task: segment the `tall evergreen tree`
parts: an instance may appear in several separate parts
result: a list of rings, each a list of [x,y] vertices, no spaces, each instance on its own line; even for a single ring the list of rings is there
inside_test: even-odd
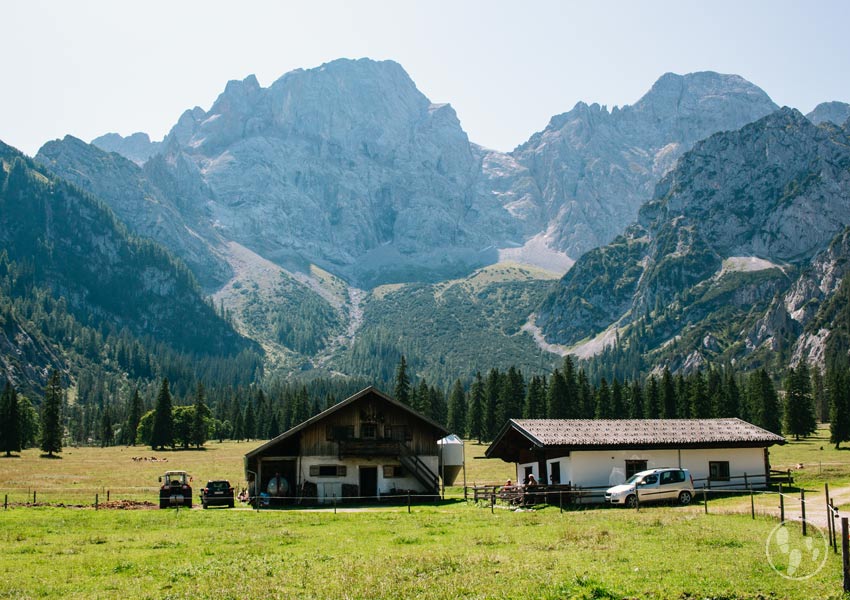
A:
[[[657,378],[653,375],[649,376],[645,390],[644,401],[644,414],[647,419],[655,419],[660,418],[661,411],[660,400],[660,392]]]
[[[256,423],[256,418],[255,414],[254,403],[249,400],[245,408],[242,425],[246,441],[247,440],[255,439]]]
[[[54,370],[51,374],[46,387],[41,416],[41,430],[40,449],[50,457],[62,451],[62,444],[63,430],[61,416],[64,392],[58,371]]]
[[[494,368],[489,371],[485,381],[484,394],[485,403],[484,410],[483,434],[488,441],[493,440],[503,423],[498,423],[499,413],[499,396],[501,388],[501,381],[502,377],[499,371]]]
[[[528,386],[523,414],[523,418],[530,419],[537,419],[544,418],[545,414],[546,396],[546,392],[544,380],[542,376],[534,375]]]
[[[456,379],[451,390],[448,407],[448,430],[463,437],[466,429],[466,409],[467,403],[466,394],[460,379]]]
[[[810,369],[810,374],[812,389],[812,395],[815,406],[817,420],[821,422],[827,422],[829,419],[829,399],[824,380],[823,372],[816,366]]]
[[[22,422],[17,393],[9,381],[7,379],[0,400],[0,452],[4,452],[7,457],[14,452],[20,452],[22,448]]]
[[[404,355],[402,355],[396,370],[394,389],[394,398],[399,402],[406,405],[411,405],[410,390],[410,380],[407,371],[407,363]]]
[[[612,409],[611,393],[606,379],[603,377],[598,388],[596,393],[595,418],[598,419],[608,419],[613,418]]]
[[[547,392],[547,418],[552,419],[563,419],[567,418],[568,413],[566,383],[561,370],[555,369],[550,376],[550,381]]]
[[[778,396],[769,375],[765,369],[761,369],[750,374],[748,379],[747,390],[748,402],[750,406],[750,413],[754,424],[773,433],[781,435],[781,413]]]
[[[615,378],[612,383],[611,388],[611,411],[612,418],[619,419],[623,419],[629,417],[625,409],[625,403],[623,395],[623,387],[619,380]]]
[[[128,415],[125,425],[125,431],[123,435],[125,444],[135,446],[138,427],[143,411],[142,401],[139,392],[138,388],[135,388],[130,404]]]
[[[639,380],[635,379],[630,386],[629,401],[629,418],[635,419],[644,418],[644,411],[643,392]]]
[[[101,414],[100,431],[100,435],[101,447],[106,447],[114,445],[114,438],[113,423],[111,411],[109,404],[106,404]]]
[[[696,419],[711,418],[711,403],[708,394],[706,378],[701,371],[697,371],[689,376],[689,393],[691,409],[691,417]]]
[[[482,376],[479,370],[476,374],[470,390],[469,408],[467,418],[467,433],[470,439],[476,439],[480,444],[483,437],[484,389],[484,385]]]
[[[154,418],[151,439],[151,447],[155,450],[174,446],[174,419],[172,401],[168,379],[164,377],[158,394],[154,411]]]
[[[660,416],[663,418],[677,418],[677,402],[675,386],[672,374],[668,366],[665,366],[661,376],[660,391]]]
[[[586,419],[593,417],[595,407],[594,402],[594,395],[592,390],[585,370],[583,368],[578,370],[577,377],[577,394],[579,411],[577,417]]]
[[[583,418],[582,409],[579,396],[579,383],[573,358],[569,355],[564,357],[563,370],[563,380],[565,387],[564,418]]]
[[[850,441],[850,380],[847,369],[833,363],[827,365],[827,390],[830,401],[830,442],[835,444],[836,449],[840,448],[840,443]]]
[[[501,379],[501,384],[499,394],[499,413],[497,416],[497,431],[510,419],[522,417],[523,404],[525,395],[525,385],[523,375],[512,365]]]
[[[811,384],[808,370],[805,361],[801,361],[797,369],[791,368],[787,372],[785,380],[785,400],[784,421],[785,431],[797,440],[801,437],[806,437],[817,431],[817,426],[811,390]]]
[[[194,405],[194,411],[192,420],[190,436],[192,445],[199,448],[205,444],[209,435],[209,424],[211,413],[206,403],[206,393],[203,384],[199,382],[197,386]]]

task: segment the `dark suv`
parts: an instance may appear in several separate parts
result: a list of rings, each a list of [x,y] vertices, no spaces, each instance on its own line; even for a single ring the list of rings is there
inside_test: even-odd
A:
[[[201,502],[204,509],[214,505],[234,507],[234,489],[227,480],[216,480],[214,481],[208,481],[202,490],[201,497]]]

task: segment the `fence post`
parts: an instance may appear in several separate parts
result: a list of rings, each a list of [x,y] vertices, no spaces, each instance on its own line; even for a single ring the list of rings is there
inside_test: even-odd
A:
[[[96,492],[95,503],[95,509],[96,511],[99,510],[99,498],[97,493]]]
[[[781,488],[781,484],[780,486],[780,498],[779,496],[780,504],[780,522],[783,523],[785,522],[785,513],[784,496],[782,493]]]
[[[830,500],[831,513],[831,517],[833,520],[833,545],[834,553],[837,553],[837,532],[835,528],[836,526],[834,520],[837,516],[834,505],[834,499]]]
[[[8,497],[7,493],[4,497],[4,510],[7,510],[8,504]]]
[[[337,502],[336,495],[334,494],[332,495],[333,501],[332,499],[334,511],[335,516],[337,513]]]
[[[411,511],[411,494],[409,490],[408,489],[407,498],[407,504],[408,512],[410,515]]]
[[[703,494],[703,498],[704,510],[705,514],[708,514],[708,502],[706,488],[706,484],[703,484],[702,492]]]
[[[494,514],[495,498],[495,493],[492,493],[490,498],[491,510],[491,514]]]
[[[744,478],[745,488],[748,488],[749,486],[748,481],[748,477],[746,471],[744,474]]]
[[[33,505],[37,504],[37,502],[36,498],[37,498],[36,494],[36,490],[33,490]]]
[[[850,592],[850,540],[848,540],[848,517],[841,517],[842,543],[842,553],[843,575],[843,590],[846,592]]]
[[[755,519],[754,498],[754,493],[752,487],[750,487],[749,490],[750,494],[751,506],[751,516],[753,520]]]
[[[828,534],[828,538],[830,545],[832,544],[833,526],[833,521],[830,508],[829,488],[828,481],[824,485],[825,494],[826,510],[827,518]]]
[[[806,536],[807,534],[806,509],[805,490],[801,488],[800,493],[802,523],[802,535]]]
[[[563,491],[559,491],[559,512],[562,513],[563,511]]]
[[[111,501],[110,500],[110,490],[107,490],[107,502]]]

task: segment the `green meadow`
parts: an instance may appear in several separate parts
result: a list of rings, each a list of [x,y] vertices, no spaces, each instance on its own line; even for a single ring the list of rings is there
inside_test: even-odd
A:
[[[561,511],[556,507],[516,511],[463,502],[457,493],[443,503],[373,509],[305,510],[145,510],[93,509],[93,494],[110,490],[111,500],[155,501],[157,475],[166,468],[190,470],[197,486],[208,478],[228,477],[235,482],[241,481],[241,456],[258,443],[212,443],[203,451],[153,453],[143,448],[69,448],[59,460],[47,460],[28,450],[18,458],[0,458],[0,494],[9,494],[14,503],[0,514],[0,598],[149,598],[153,599],[342,598],[384,599],[407,598],[660,598],[847,598],[842,594],[840,557],[830,553],[817,573],[810,556],[804,555],[805,581],[782,577],[794,571],[790,554],[767,542],[778,521],[772,517],[705,512],[700,504],[688,507],[646,506],[639,511],[599,508]],[[509,464],[478,459],[485,446],[468,444],[468,483],[498,482],[513,473]],[[798,527],[788,526],[786,548],[807,548]],[[775,461],[783,451],[792,459],[809,450],[785,447],[772,452]],[[21,504],[34,487],[41,507]],[[133,456],[168,458],[168,463],[132,461]]]

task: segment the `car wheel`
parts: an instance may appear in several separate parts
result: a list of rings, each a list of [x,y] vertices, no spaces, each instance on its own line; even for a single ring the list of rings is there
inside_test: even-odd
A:
[[[692,499],[692,495],[690,491],[681,491],[678,497],[679,504],[684,506],[690,504]]]
[[[191,509],[192,507],[192,501],[190,500],[186,500],[185,503],[185,507]]]
[[[637,506],[637,496],[633,494],[630,494],[625,500],[625,506],[629,508],[636,508]]]
[[[161,499],[160,498],[159,507],[161,509],[169,508],[168,507],[168,502]]]
[[[229,501],[228,507],[230,508],[234,508],[235,504],[232,500],[230,503]]]
[[[207,509],[208,507],[209,506],[205,503],[202,503],[202,507],[203,509]]]

